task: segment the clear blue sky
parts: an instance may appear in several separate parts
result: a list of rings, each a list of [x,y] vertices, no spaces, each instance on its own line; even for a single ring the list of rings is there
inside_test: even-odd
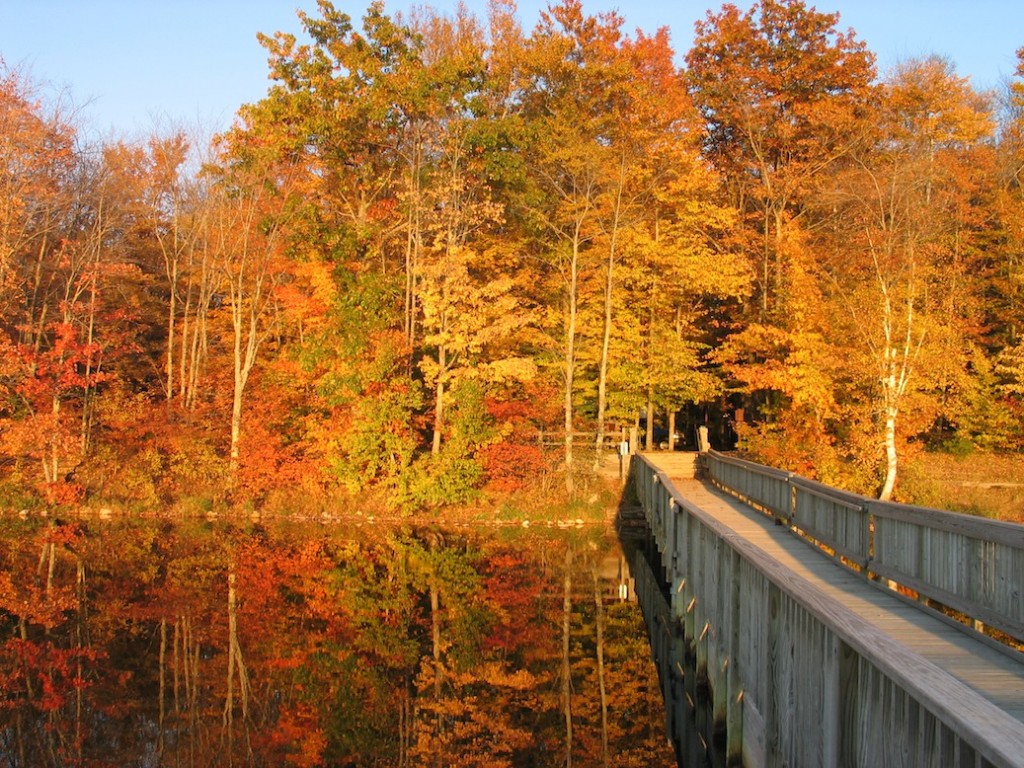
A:
[[[8,66],[26,71],[33,82],[45,84],[52,92],[61,88],[82,111],[80,120],[98,135],[134,136],[170,124],[211,131],[227,128],[238,105],[260,99],[268,87],[265,53],[256,40],[256,32],[301,31],[295,9],[316,10],[315,0],[0,0],[0,54]],[[851,27],[877,56],[882,71],[900,60],[936,53],[951,58],[961,76],[969,76],[979,90],[998,87],[1014,73],[1016,49],[1024,46],[1024,0],[808,0],[821,11],[840,11],[840,29]],[[710,9],[719,10],[721,2],[706,0],[583,0],[588,14],[618,8],[624,15],[628,31],[669,26],[677,52],[684,53],[692,42],[693,23]],[[532,29],[544,0],[519,0],[519,16],[525,28]],[[370,1],[335,0],[335,7],[359,19]],[[407,0],[386,0],[387,12],[406,11],[412,3]],[[457,0],[434,0],[425,4],[441,10],[453,9]],[[482,16],[487,0],[468,0],[467,7]],[[742,9],[750,7],[752,0],[733,0]]]

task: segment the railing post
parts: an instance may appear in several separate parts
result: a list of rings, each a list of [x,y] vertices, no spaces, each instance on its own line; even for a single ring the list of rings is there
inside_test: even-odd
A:
[[[791,523],[797,518],[797,500],[796,498],[797,492],[794,482],[793,484],[794,474],[790,472],[791,473],[787,473],[786,480],[787,486],[789,490],[789,511],[787,523]]]
[[[741,650],[741,636],[742,558],[734,548],[730,553],[730,586],[727,607],[731,615],[729,623],[729,635],[727,639],[727,662],[725,694],[726,698],[726,765],[739,765],[742,760],[743,736],[743,682],[740,676],[739,661]]]

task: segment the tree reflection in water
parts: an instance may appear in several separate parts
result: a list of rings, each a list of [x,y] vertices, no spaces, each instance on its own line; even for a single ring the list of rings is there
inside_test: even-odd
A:
[[[485,533],[411,527],[370,529],[285,522],[257,525],[188,520],[79,521],[64,523],[0,520],[0,766],[247,766],[458,766],[671,765],[675,761],[665,735],[663,708],[639,608],[621,599],[624,567],[615,534],[599,527],[572,530],[498,529]]]

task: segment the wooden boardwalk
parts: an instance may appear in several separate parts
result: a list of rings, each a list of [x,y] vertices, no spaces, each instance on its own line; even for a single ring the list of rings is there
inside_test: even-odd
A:
[[[842,565],[816,547],[770,517],[710,484],[694,478],[692,454],[648,453],[644,459],[670,479],[689,514],[698,515],[718,530],[719,538],[738,542],[777,572],[784,572],[791,588],[830,609],[830,613],[847,617],[841,633],[873,647],[874,651],[906,669],[909,664],[934,691],[937,703],[977,721],[981,730],[990,729],[1003,744],[1020,745],[1019,761],[1010,764],[1024,766],[1024,655],[944,617]],[[964,696],[965,689],[975,692],[978,696]]]

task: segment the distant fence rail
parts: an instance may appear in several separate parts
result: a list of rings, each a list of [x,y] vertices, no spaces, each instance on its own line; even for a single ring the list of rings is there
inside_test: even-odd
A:
[[[538,430],[537,435],[537,444],[544,446],[564,446],[566,441],[566,432],[555,430],[550,431]],[[571,433],[571,443],[577,447],[588,447],[593,448],[597,443],[597,433],[593,431],[575,431]],[[617,450],[622,437],[620,431],[606,432],[602,435],[601,444],[603,448]]]
[[[790,473],[712,451],[707,454],[707,470],[713,483],[760,508],[871,577],[888,580],[1024,643],[1024,526],[951,512],[880,501],[841,491]]]

